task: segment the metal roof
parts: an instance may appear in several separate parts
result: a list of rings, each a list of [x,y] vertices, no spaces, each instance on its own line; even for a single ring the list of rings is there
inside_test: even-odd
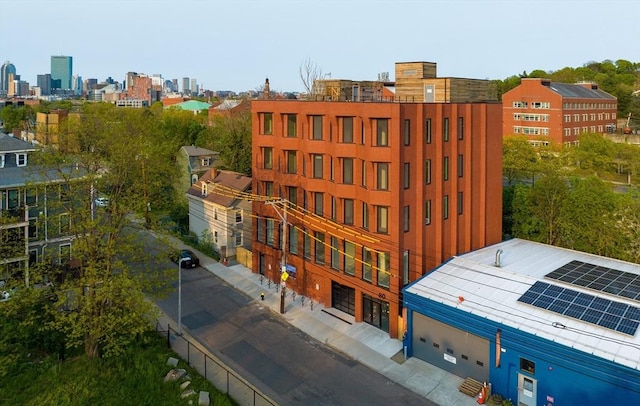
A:
[[[615,100],[615,97],[600,89],[590,89],[578,84],[570,84],[555,82],[550,82],[548,87],[560,95],[567,98],[596,99],[600,99]]]
[[[554,280],[544,279],[545,275],[573,260],[586,262],[640,275],[640,265],[576,251],[519,239],[513,239],[455,257],[405,289],[406,293],[413,294],[540,337],[635,369],[640,369],[640,331],[631,336],[517,301],[535,282],[540,280],[614,301],[640,307],[640,301],[630,299]],[[502,250],[499,268],[496,264],[498,250]]]

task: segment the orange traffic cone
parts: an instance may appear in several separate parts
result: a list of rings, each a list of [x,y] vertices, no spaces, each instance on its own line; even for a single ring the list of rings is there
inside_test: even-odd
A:
[[[485,404],[486,402],[486,389],[487,391],[486,382],[485,384],[481,389],[478,396],[477,403],[480,404]]]

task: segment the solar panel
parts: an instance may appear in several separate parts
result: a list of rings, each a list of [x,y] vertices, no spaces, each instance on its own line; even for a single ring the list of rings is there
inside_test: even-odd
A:
[[[574,260],[545,275],[545,278],[556,280],[583,287],[608,293],[613,295],[640,301],[640,275],[622,271],[615,269]]]
[[[633,336],[640,325],[640,308],[581,292],[544,282],[537,281],[520,297],[518,301],[596,325]]]

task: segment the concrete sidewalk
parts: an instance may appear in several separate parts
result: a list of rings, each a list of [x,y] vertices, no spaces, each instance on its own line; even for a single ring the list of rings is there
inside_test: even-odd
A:
[[[471,406],[477,404],[475,399],[461,393],[458,389],[463,379],[413,357],[405,360],[402,354],[402,344],[400,340],[390,338],[388,334],[364,322],[356,323],[353,317],[349,315],[332,308],[326,308],[316,303],[312,310],[310,301],[305,297],[304,303],[298,294],[293,301],[291,291],[287,291],[285,303],[285,312],[282,316],[285,321],[323,343],[339,351],[420,395],[442,406]],[[268,285],[268,281],[242,265],[226,266],[201,255],[202,266],[238,290],[243,292],[276,313],[280,314],[280,293],[276,289],[275,284]],[[265,297],[261,301],[261,295],[264,291]]]

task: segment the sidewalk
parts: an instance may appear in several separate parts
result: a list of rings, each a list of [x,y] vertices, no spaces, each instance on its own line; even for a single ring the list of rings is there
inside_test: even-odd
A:
[[[314,303],[313,310],[307,297],[302,304],[300,296],[296,295],[294,303],[290,291],[286,291],[285,312],[282,316],[288,323],[325,344],[339,351],[420,395],[442,406],[471,406],[477,404],[475,399],[461,393],[458,389],[463,379],[416,358],[403,359],[401,341],[390,338],[388,334],[366,323],[356,323],[353,317],[337,310]],[[276,314],[280,314],[280,294],[273,283],[269,288],[266,279],[261,280],[260,276],[242,265],[234,265],[226,266],[212,260],[201,254],[201,266],[270,309]],[[261,292],[265,293],[264,301],[261,300]]]

